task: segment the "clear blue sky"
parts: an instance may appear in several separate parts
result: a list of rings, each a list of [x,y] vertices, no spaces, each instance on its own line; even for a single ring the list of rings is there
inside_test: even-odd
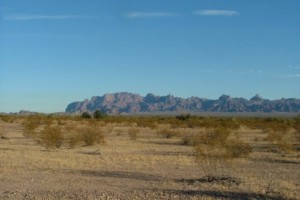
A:
[[[187,97],[194,96],[216,99],[223,94],[248,98],[258,94],[265,98],[275,99],[293,97],[300,98],[300,0],[294,0],[168,0],[22,0],[0,0],[0,112],[17,112],[21,109],[44,112],[64,111],[68,103],[103,94],[125,91],[144,95],[149,92],[159,95],[173,94],[175,96]]]

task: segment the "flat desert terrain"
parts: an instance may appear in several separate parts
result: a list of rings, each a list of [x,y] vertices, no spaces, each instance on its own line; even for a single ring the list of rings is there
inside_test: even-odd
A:
[[[203,156],[199,158],[195,145],[188,145],[183,138],[195,136],[204,133],[206,128],[173,127],[168,124],[158,124],[156,128],[138,126],[134,123],[126,123],[106,122],[91,120],[57,120],[51,123],[61,128],[65,141],[57,148],[48,146],[40,140],[26,134],[24,123],[27,120],[22,118],[11,121],[0,120],[1,133],[0,146],[0,199],[300,199],[300,161],[299,142],[295,139],[292,143],[294,150],[289,152],[277,151],[271,148],[273,144],[267,139],[268,133],[260,129],[255,129],[242,125],[227,137],[238,137],[238,139],[250,145],[252,149],[249,155],[225,159],[210,160],[211,158]],[[77,143],[73,146],[66,142],[74,130],[83,130],[84,127],[90,127],[101,131],[103,138],[99,144],[87,145]],[[46,125],[41,123],[33,131],[41,134]],[[168,136],[161,133],[170,129],[173,134]],[[214,145],[211,149],[218,148]]]

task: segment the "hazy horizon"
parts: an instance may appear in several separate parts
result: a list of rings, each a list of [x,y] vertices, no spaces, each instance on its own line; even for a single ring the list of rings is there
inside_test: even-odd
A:
[[[143,95],[150,93],[157,95],[172,95],[185,98],[195,96],[211,99],[218,99],[222,94],[249,99],[257,94],[267,99],[300,98],[299,88],[300,84],[300,1],[296,0],[281,1],[261,0],[242,1],[238,0],[230,0],[223,2],[212,0],[187,1],[175,0],[130,0],[126,1],[118,0],[105,1],[99,0],[84,1],[80,0],[46,0],[42,1],[32,0],[0,0],[0,112],[18,112],[22,110],[42,112],[63,112],[67,105],[74,101],[80,101],[93,96],[101,96],[106,93],[127,92]]]

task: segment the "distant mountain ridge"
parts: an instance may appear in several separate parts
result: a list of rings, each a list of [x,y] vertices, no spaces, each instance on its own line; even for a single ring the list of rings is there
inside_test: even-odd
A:
[[[264,99],[258,95],[256,95],[249,100],[242,98],[233,98],[227,95],[220,96],[219,99],[213,100],[204,98],[194,97],[187,98],[175,97],[173,95],[159,96],[149,93],[144,97],[140,95],[126,92],[116,93],[106,94],[102,96],[93,96],[90,100],[86,99],[82,101],[70,103],[67,107],[65,113],[80,113],[86,111],[92,112],[96,110],[100,110],[111,114],[130,113],[148,112],[181,111],[217,112],[300,112],[300,99],[292,98],[274,100]]]

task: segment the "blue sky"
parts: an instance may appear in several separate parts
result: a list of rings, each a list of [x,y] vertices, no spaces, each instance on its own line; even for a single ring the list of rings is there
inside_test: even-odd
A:
[[[223,94],[239,97],[252,98],[256,93],[265,98],[276,99],[289,97],[300,98],[300,0],[228,0],[224,1],[214,0],[65,0],[0,0],[0,112],[17,112],[22,109],[43,112],[51,112],[64,111],[68,103],[103,94],[125,91],[144,95],[150,92],[159,95],[173,94],[175,96],[187,97],[194,96],[216,99]]]

